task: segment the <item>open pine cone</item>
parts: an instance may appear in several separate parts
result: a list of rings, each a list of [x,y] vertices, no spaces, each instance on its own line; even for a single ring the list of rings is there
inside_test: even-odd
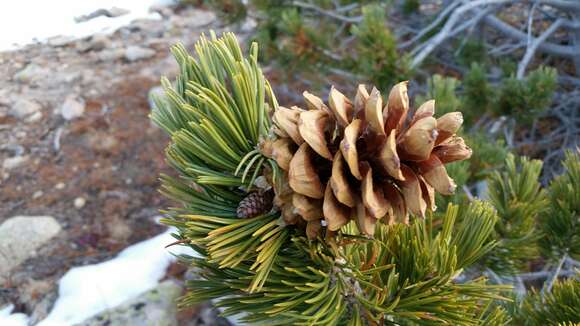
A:
[[[306,224],[306,233],[311,240],[318,235],[324,225],[332,234],[354,218],[361,233],[372,235],[378,220],[387,223],[408,223],[408,212],[423,217],[427,209],[435,210],[434,193],[438,192],[445,195],[453,194],[456,184],[447,174],[444,164],[469,158],[472,154],[461,137],[454,135],[464,121],[460,112],[448,113],[437,119],[433,117],[435,110],[435,101],[431,100],[424,103],[416,110],[411,120],[407,122],[409,103],[406,81],[393,86],[384,109],[380,92],[374,87],[369,95],[364,85],[360,85],[353,102],[333,87],[329,93],[328,107],[320,98],[307,92],[303,93],[308,110],[280,107],[274,114],[274,131],[278,138],[262,143],[262,153],[274,159],[285,173],[274,189],[276,193],[274,203],[282,212],[286,224]]]

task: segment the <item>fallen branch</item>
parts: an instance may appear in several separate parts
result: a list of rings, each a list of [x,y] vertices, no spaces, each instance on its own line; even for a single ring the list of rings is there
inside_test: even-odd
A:
[[[293,4],[297,7],[305,9],[313,10],[322,15],[330,17],[334,19],[349,23],[360,23],[362,20],[362,16],[351,17],[342,15],[335,12],[323,9],[315,5],[309,3],[305,3],[300,1],[294,1]]]
[[[509,2],[513,2],[513,0],[475,0],[462,5],[453,12],[444,26],[438,33],[422,46],[422,50],[414,57],[410,67],[415,68],[421,64],[430,53],[453,34],[452,30],[464,14],[478,7],[495,4],[495,5],[504,4]],[[465,27],[465,24],[461,25]]]
[[[502,21],[496,17],[491,15],[484,18],[484,23],[485,23],[499,32],[517,41],[524,42],[527,40],[527,34]],[[541,51],[545,53],[557,56],[569,58],[574,58],[577,54],[574,47],[570,46],[564,46],[555,44],[548,42],[544,42],[538,46],[537,50]]]
[[[563,19],[558,19],[547,29],[538,37],[532,40],[531,41],[528,46],[525,54],[523,58],[518,65],[517,75],[516,75],[518,79],[523,79],[526,69],[529,63],[535,54],[539,46],[545,42],[547,38],[553,34],[557,29],[561,27],[563,23]]]
[[[399,45],[399,49],[404,49],[408,47],[425,36],[433,29],[441,23],[461,2],[454,2],[454,3],[446,7],[439,15],[436,19],[431,22],[428,26],[423,29],[412,38],[409,40]]]

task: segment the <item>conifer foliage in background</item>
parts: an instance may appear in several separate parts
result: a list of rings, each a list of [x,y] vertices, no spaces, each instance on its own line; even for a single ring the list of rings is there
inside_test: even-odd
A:
[[[261,44],[264,61],[275,65],[286,71],[292,71],[287,77],[300,76],[323,85],[327,83],[325,76],[336,73],[342,76],[362,76],[363,81],[367,81],[384,90],[401,80],[409,79],[412,75],[407,56],[397,51],[397,39],[388,26],[386,15],[389,5],[387,1],[378,1],[374,0],[356,1],[350,0],[335,2],[324,0],[302,1],[282,0],[252,0],[248,1],[234,0],[205,1],[209,7],[228,21],[241,22],[245,16],[238,13],[251,13],[257,23],[256,32],[253,38]],[[328,10],[336,5],[342,8],[338,16],[320,14],[320,10]],[[232,12],[231,7],[241,7],[245,9]]]
[[[281,121],[276,118],[277,130],[273,129],[270,116],[282,112],[257,63],[258,45],[252,45],[249,56],[245,58],[233,34],[225,34],[220,39],[213,34],[210,39],[202,38],[195,47],[196,54],[193,58],[179,45],[172,50],[182,70],[174,84],[164,79],[166,97],[158,98],[151,118],[172,137],[167,150],[167,160],[178,171],[179,177],[162,176],[162,193],[181,203],[181,207],[170,209],[164,222],[177,228],[176,239],[196,251],[196,256],[180,256],[183,262],[199,269],[200,279],[188,281],[189,293],[182,299],[182,306],[212,299],[225,315],[243,314],[243,322],[276,325],[335,325],[434,324],[472,325],[482,323],[496,323],[507,318],[501,307],[491,308],[493,300],[500,300],[509,286],[487,284],[484,278],[477,277],[459,282],[456,277],[492,250],[496,244],[492,237],[497,216],[490,204],[474,201],[461,206],[449,205],[437,220],[432,214],[412,214],[408,223],[377,223],[371,237],[350,216],[344,225],[334,232],[322,232],[309,240],[305,224],[287,225],[278,207],[253,217],[239,218],[237,210],[240,202],[250,195],[264,193],[271,187],[291,187],[295,192],[298,188],[288,182],[279,161],[262,152],[264,142],[297,131],[289,127],[279,131]],[[356,175],[348,178],[350,185],[361,186],[363,196],[368,195],[361,209],[384,196],[378,188],[373,191],[372,182],[360,185]],[[343,132],[347,142],[357,140],[352,130],[333,129],[324,124],[321,132],[339,135]],[[406,114],[400,115],[403,139],[413,128],[413,121],[405,121]],[[330,103],[329,107],[339,113],[333,117],[339,122],[349,104],[343,98],[342,109]],[[367,119],[366,128],[375,128],[374,110],[362,111]],[[429,191],[417,183],[419,197],[409,197],[418,202],[425,201]],[[419,135],[437,135],[446,130],[420,128]],[[330,171],[320,171],[317,176],[322,179],[328,178]],[[310,132],[319,130],[320,124],[312,124]],[[364,144],[364,137],[360,144],[352,144],[351,150]],[[422,136],[411,140],[420,142],[426,139]],[[349,155],[344,168],[353,161]],[[383,113],[375,115],[382,122]],[[432,115],[419,109],[417,113]],[[290,120],[298,128],[299,122]]]

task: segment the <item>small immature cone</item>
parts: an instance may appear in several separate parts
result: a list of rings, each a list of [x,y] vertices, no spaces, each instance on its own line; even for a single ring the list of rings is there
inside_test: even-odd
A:
[[[251,218],[269,212],[272,208],[274,195],[273,191],[269,190],[270,191],[261,191],[253,192],[247,195],[238,205],[236,213],[238,218]]]
[[[323,188],[315,168],[311,160],[311,150],[307,143],[303,143],[295,154],[290,163],[289,170],[289,177],[288,177],[290,186],[295,192],[313,198],[321,199],[324,195]]]

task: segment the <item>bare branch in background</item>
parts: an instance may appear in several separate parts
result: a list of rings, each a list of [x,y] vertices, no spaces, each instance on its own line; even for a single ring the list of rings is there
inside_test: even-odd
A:
[[[499,32],[517,41],[523,41],[527,40],[527,34],[521,31],[506,23],[494,16],[490,15],[490,16],[485,17],[484,22],[488,25],[492,27]],[[574,58],[577,54],[573,46],[566,46],[554,44],[546,41],[538,46],[538,50],[548,54],[554,55],[567,58]]]
[[[532,40],[530,38],[526,52],[523,58],[518,65],[517,76],[518,79],[522,79],[524,77],[525,71],[529,63],[535,54],[539,46],[546,41],[546,39],[554,33],[563,23],[563,19],[559,19],[555,22],[538,37]],[[531,25],[530,28],[531,31]]]
[[[453,34],[453,29],[457,23],[459,23],[464,14],[476,8],[488,5],[497,5],[514,2],[510,0],[477,0],[468,2],[455,9],[441,30],[433,37],[423,45],[420,46],[422,50],[418,51],[414,50],[413,52],[418,52],[412,61],[411,66],[416,67],[420,65],[426,58],[433,51]],[[473,23],[475,23],[474,19]]]
[[[299,1],[294,1],[293,4],[297,7],[305,9],[313,10],[320,14],[342,21],[349,23],[358,23],[362,21],[362,16],[353,17],[345,16],[340,14],[335,11],[331,11],[323,9],[317,6],[312,4]]]

